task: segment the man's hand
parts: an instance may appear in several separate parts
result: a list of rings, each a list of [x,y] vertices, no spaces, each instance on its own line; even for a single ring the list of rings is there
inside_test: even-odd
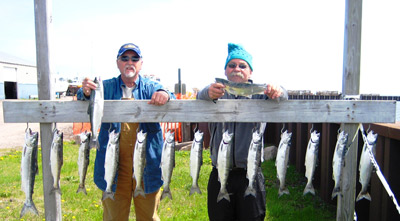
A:
[[[164,91],[158,91],[153,94],[151,100],[147,103],[153,105],[160,106],[166,104],[168,102],[169,96],[168,92]]]
[[[281,96],[283,92],[281,87],[279,86],[269,84],[268,83],[267,88],[264,92],[264,94],[268,96],[268,97],[272,99],[276,99],[280,97]]]
[[[82,84],[82,88],[83,92],[86,97],[89,97],[91,93],[91,90],[95,90],[97,86],[96,85],[92,80],[87,77],[83,80]]]
[[[219,83],[213,83],[209,86],[208,93],[209,97],[213,100],[215,100],[221,98],[224,94],[225,91],[224,90],[225,86],[223,84]]]

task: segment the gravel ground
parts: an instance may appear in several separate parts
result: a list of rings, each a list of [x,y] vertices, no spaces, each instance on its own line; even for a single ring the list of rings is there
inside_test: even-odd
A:
[[[11,148],[13,149],[18,148],[22,148],[24,141],[25,130],[28,124],[24,123],[4,123],[3,108],[3,100],[0,100],[0,149]],[[56,127],[64,133],[64,140],[70,140],[74,139],[72,127],[73,127],[73,123],[57,123]],[[29,126],[33,131],[39,131],[40,136],[40,123],[30,123]],[[72,97],[64,97],[63,100],[72,100]],[[40,144],[40,138],[39,141]]]

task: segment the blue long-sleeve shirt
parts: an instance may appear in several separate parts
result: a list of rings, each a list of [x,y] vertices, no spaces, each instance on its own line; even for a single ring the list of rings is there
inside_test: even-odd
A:
[[[159,123],[140,123],[140,129],[147,133],[146,160],[146,164],[143,177],[145,193],[151,193],[156,191],[163,185],[163,181],[161,179],[161,171],[160,166],[163,141],[163,137],[161,127]],[[96,155],[94,171],[94,182],[103,192],[106,188],[106,182],[104,178],[105,171],[104,167],[105,157],[109,136],[109,132],[114,130],[119,132],[121,128],[121,123],[102,123],[98,139],[100,145]],[[150,100],[153,94],[158,91],[162,90],[166,91],[160,83],[143,77],[139,75],[139,77],[136,81],[136,86],[132,92],[132,96],[137,100]],[[120,74],[119,76],[103,81],[104,91],[104,100],[120,100],[123,96],[123,87],[125,87]],[[82,88],[77,93],[77,100],[87,100],[83,93]],[[170,98],[175,98],[175,96],[168,91]],[[114,192],[117,186],[114,184],[112,188]],[[118,173],[115,179],[118,180]]]

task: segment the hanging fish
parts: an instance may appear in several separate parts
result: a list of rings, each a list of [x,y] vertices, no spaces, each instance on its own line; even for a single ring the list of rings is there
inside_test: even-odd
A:
[[[379,134],[375,134],[371,130],[366,137],[363,133],[362,135],[364,140],[364,143],[360,159],[359,172],[360,174],[359,181],[362,185],[361,191],[359,193],[357,197],[356,201],[358,201],[364,198],[371,201],[371,197],[369,193],[368,192],[368,186],[370,181],[371,175],[373,168],[373,164],[372,164],[368,148],[372,151],[372,152],[375,157],[376,147],[376,143],[378,135]]]
[[[221,184],[220,191],[217,198],[217,202],[218,202],[223,199],[230,201],[229,193],[228,192],[226,188],[228,178],[230,170],[232,169],[232,159],[231,153],[233,138],[233,133],[229,133],[227,129],[223,134],[223,135],[219,148],[217,159],[217,164],[218,176],[220,184]]]
[[[160,165],[162,174],[162,179],[164,182],[164,188],[161,196],[161,200],[166,197],[169,197],[172,201],[172,197],[169,184],[170,185],[173,169],[175,166],[175,141],[174,132],[172,132],[168,131],[165,135],[165,139],[162,151],[162,156]]]
[[[23,147],[22,153],[21,166],[21,187],[24,192],[26,197],[24,204],[20,214],[21,219],[28,211],[38,216],[38,212],[32,199],[32,196],[34,191],[34,187],[35,177],[38,173],[37,150],[38,152],[38,132],[32,132],[30,128],[27,128],[25,136],[25,143]]]
[[[101,126],[104,109],[104,92],[103,83],[99,76],[99,79],[95,78],[93,82],[97,85],[96,89],[91,91],[89,104],[88,109],[88,114],[89,114],[92,133],[92,138],[90,143],[90,147],[92,148],[96,147],[97,149],[99,148],[98,137],[98,132]]]
[[[51,172],[53,179],[53,184],[51,192],[57,192],[61,195],[60,184],[60,179],[61,169],[63,165],[63,133],[59,130],[55,128],[53,132],[53,138],[50,151],[50,166]]]
[[[337,141],[334,153],[333,162],[333,180],[335,181],[335,185],[332,194],[332,199],[336,197],[340,192],[341,194],[341,177],[342,169],[344,165],[345,157],[347,153],[348,149],[347,144],[348,138],[348,134],[343,131],[338,134]]]
[[[102,200],[104,201],[105,199],[110,198],[114,201],[114,193],[112,190],[112,185],[114,182],[117,170],[118,170],[119,156],[119,139],[120,133],[118,133],[114,131],[112,131],[109,135],[109,140],[107,146],[104,166],[105,170],[104,179],[107,183],[106,188],[103,194]]]
[[[201,194],[201,191],[198,185],[198,181],[201,167],[203,162],[203,158],[202,154],[203,150],[203,135],[204,133],[197,130],[194,136],[194,139],[192,143],[190,155],[190,175],[192,178],[192,186],[189,195],[191,195],[195,192]]]
[[[290,142],[292,134],[293,133],[288,133],[286,129],[281,135],[281,138],[278,149],[275,164],[277,171],[277,177],[279,181],[280,185],[278,195],[281,196],[284,194],[289,194],[289,191],[285,185],[285,181],[286,175],[289,159],[289,155],[291,142]]]
[[[306,177],[308,181],[305,188],[302,195],[306,195],[308,193],[315,195],[315,191],[312,182],[317,164],[318,154],[319,143],[320,133],[318,133],[315,129],[311,134],[308,144],[306,152],[305,161],[305,165],[306,169],[305,176]]]
[[[251,195],[255,197],[256,197],[256,191],[254,185],[255,179],[260,167],[262,155],[263,141],[263,133],[257,130],[253,132],[252,137],[252,141],[251,141],[248,153],[247,162],[247,170],[246,168],[247,173],[246,176],[249,181],[249,184],[244,194],[244,197]]]
[[[85,187],[85,183],[87,171],[90,160],[90,149],[89,142],[90,144],[91,133],[86,131],[85,131],[80,134],[79,133],[80,139],[80,144],[78,157],[78,161],[77,162],[78,166],[79,182],[80,180],[79,186],[77,190],[77,193],[82,192],[87,196],[87,192]]]
[[[136,196],[141,195],[145,198],[145,193],[142,184],[144,170],[146,163],[146,157],[147,133],[145,133],[141,130],[137,133],[137,137],[135,146],[133,159],[134,173],[133,175],[136,181],[136,187],[134,193],[134,197],[138,197]]]

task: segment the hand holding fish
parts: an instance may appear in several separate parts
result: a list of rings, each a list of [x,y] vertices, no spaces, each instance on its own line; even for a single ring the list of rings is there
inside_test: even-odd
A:
[[[93,80],[92,80],[87,77],[82,81],[82,88],[83,92],[86,97],[89,97],[91,93],[91,90],[95,90],[96,89],[96,85]]]
[[[265,89],[264,94],[268,96],[268,97],[272,99],[276,99],[280,97],[281,96],[283,92],[281,87],[279,86],[268,84],[266,90]]]
[[[152,104],[158,106],[159,106],[163,105],[167,103],[169,99],[169,95],[168,92],[161,90],[162,91],[158,91],[153,94],[151,99],[148,103],[148,104]]]
[[[214,83],[209,86],[208,93],[209,97],[213,100],[218,99],[224,95],[225,90],[224,89],[225,87],[226,86],[221,83]]]

